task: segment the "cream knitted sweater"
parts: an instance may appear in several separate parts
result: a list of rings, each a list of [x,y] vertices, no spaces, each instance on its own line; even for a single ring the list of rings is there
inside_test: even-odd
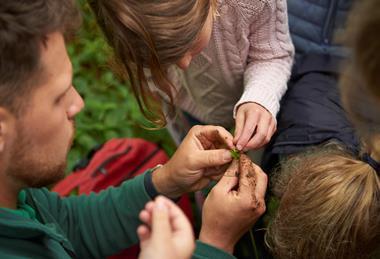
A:
[[[178,92],[177,97],[177,106],[186,111],[205,123],[230,127],[234,125],[234,118],[238,105],[248,102],[255,102],[263,106],[275,117],[279,109],[279,102],[286,90],[292,64],[294,49],[289,35],[286,0],[218,0],[218,14],[214,21],[212,34],[209,46],[195,58],[187,70],[183,71],[177,68],[171,68],[169,75]]]

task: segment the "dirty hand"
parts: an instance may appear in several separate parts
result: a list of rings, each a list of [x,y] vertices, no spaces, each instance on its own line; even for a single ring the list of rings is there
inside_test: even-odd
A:
[[[221,166],[231,162],[232,158],[229,150],[234,148],[232,135],[228,131],[221,127],[215,126],[195,126],[189,132],[171,159],[162,167],[153,172],[152,179],[154,185],[159,193],[171,198],[175,198],[185,193],[199,190],[207,186],[210,181],[216,176],[223,174],[224,170]]]
[[[203,242],[221,249],[229,253],[232,253],[235,245],[242,235],[251,228],[266,209],[264,199],[267,186],[267,176],[260,168],[252,163],[246,156],[242,155],[240,165],[237,160],[234,160],[222,178],[211,191],[204,204],[202,215],[202,225],[199,239]],[[240,174],[238,172],[240,166]]]
[[[276,130],[276,121],[272,114],[262,106],[258,104],[253,102],[248,102],[250,103],[245,103],[239,106],[237,111],[236,118],[234,144],[236,144],[237,149],[245,151],[252,149],[258,149],[268,143]]]
[[[152,201],[146,204],[145,209],[140,212],[140,220],[145,224],[140,226],[137,231],[140,240],[141,250],[139,257],[139,259],[148,259],[152,258],[163,259],[189,259],[195,248],[195,243],[192,228],[190,223],[180,208],[170,200],[162,196],[158,196],[155,201]]]

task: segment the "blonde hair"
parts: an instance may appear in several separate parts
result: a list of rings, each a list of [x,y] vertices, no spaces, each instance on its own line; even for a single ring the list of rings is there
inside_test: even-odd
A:
[[[373,168],[368,164],[350,155],[341,148],[329,147],[303,155],[296,156],[290,159],[282,166],[282,170],[275,182],[274,192],[280,199],[280,205],[267,233],[267,241],[276,258],[332,258],[336,259],[367,258],[377,249],[380,241],[380,184],[379,177]]]
[[[160,98],[147,85],[148,79],[144,71],[144,67],[150,70],[152,80],[160,93],[167,96],[173,112],[174,102],[173,92],[175,89],[168,77],[167,72],[168,67],[180,60],[193,45],[202,29],[206,21],[211,7],[215,5],[217,0],[94,0],[89,0],[100,25],[108,41],[115,53],[120,69],[128,80],[137,99],[140,109],[145,117],[160,126],[164,126],[166,122],[160,103]]]
[[[379,254],[380,234],[380,186],[379,173],[367,163],[351,155],[339,146],[332,146],[303,155],[295,156],[284,163],[276,181],[274,191],[280,199],[280,205],[276,215],[267,232],[267,241],[275,256],[279,258],[330,258],[334,259],[367,258]],[[380,29],[380,0],[361,0],[349,19],[348,28],[346,39],[348,44],[352,49],[352,61],[347,65],[341,85],[343,103],[349,115],[364,141],[364,148],[375,160],[380,161],[380,38],[377,34]]]

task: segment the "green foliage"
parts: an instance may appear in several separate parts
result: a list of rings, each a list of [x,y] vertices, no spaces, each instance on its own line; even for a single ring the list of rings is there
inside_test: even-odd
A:
[[[240,158],[240,153],[237,149],[234,149],[230,150],[231,155],[235,160],[239,160]]]
[[[84,99],[86,104],[85,109],[76,117],[76,125],[77,131],[72,150],[69,155],[68,161],[69,170],[75,162],[82,157],[95,145],[103,142],[111,138],[120,137],[137,137],[146,139],[157,143],[166,150],[169,155],[173,153],[175,146],[166,130],[148,130],[141,128],[141,125],[152,127],[143,117],[139,109],[136,101],[126,82],[119,80],[112,72],[109,65],[112,60],[112,52],[106,43],[96,23],[94,16],[85,0],[79,1],[82,10],[83,20],[82,26],[77,36],[68,46],[68,51],[72,61],[74,70],[74,78],[73,83],[78,91]]]

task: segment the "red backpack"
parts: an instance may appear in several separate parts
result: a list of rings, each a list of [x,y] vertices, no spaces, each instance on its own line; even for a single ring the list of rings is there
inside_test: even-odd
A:
[[[123,138],[121,139],[112,139],[92,150],[85,159],[81,160],[74,168],[73,172],[64,179],[54,186],[52,190],[58,193],[62,196],[67,196],[72,193],[83,194],[88,194],[92,192],[98,192],[110,186],[118,186],[124,181],[132,178],[159,164],[163,164],[168,161],[168,157],[164,151],[155,144],[142,139]],[[178,203],[191,222],[193,222],[190,200],[185,194]],[[109,257],[112,258],[137,258],[139,251],[138,246],[134,246],[125,250],[120,255]]]

